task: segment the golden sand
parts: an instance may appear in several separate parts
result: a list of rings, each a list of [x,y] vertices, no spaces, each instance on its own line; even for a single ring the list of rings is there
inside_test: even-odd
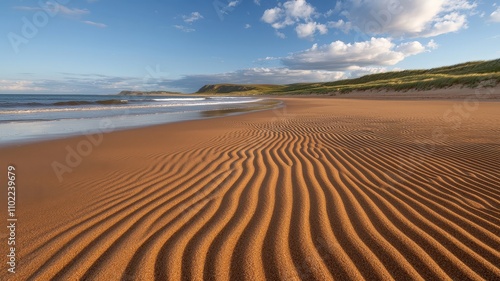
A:
[[[308,98],[287,98],[285,108],[229,117],[164,125],[109,133],[76,163],[67,163],[68,151],[85,151],[81,143],[89,140],[85,136],[0,149],[1,174],[13,163],[17,172],[17,274],[9,274],[4,261],[0,280],[154,280],[229,280],[352,280],[367,279],[430,280],[443,279],[466,280],[498,280],[500,276],[500,103],[467,101],[378,101]],[[54,171],[54,161],[70,168],[59,179]],[[5,187],[0,199],[5,207],[7,191]],[[4,226],[1,237],[8,237]],[[7,245],[0,247],[7,255]]]

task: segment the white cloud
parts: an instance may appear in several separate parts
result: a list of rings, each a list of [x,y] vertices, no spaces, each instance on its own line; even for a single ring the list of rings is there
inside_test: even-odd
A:
[[[281,59],[282,63],[287,67],[291,69],[302,69],[334,71],[345,70],[355,67],[361,67],[387,65],[393,65],[401,61],[406,57],[424,52],[427,49],[418,42],[409,42],[398,45],[394,44],[390,39],[384,38],[373,38],[368,41],[347,44],[341,41],[335,41],[330,44],[321,46],[314,44],[311,48],[301,52],[295,53]]]
[[[306,20],[311,18],[311,17],[315,12],[315,8],[309,4],[304,0],[290,0],[292,1],[288,1],[283,4],[284,10],[285,8],[286,17],[296,21],[299,20]]]
[[[465,15],[454,12],[437,19],[436,20],[433,26],[433,28],[426,33],[422,34],[423,37],[431,37],[446,33],[455,32],[463,28],[467,28],[467,21]]]
[[[376,1],[372,0],[338,1],[335,8],[321,14],[317,13],[315,8],[305,0],[289,0],[282,4],[280,2],[276,7],[265,10],[260,20],[269,24],[275,29],[282,29],[289,26],[294,26],[298,36],[302,38],[311,38],[315,33],[324,34],[328,28],[335,28],[347,33],[354,29],[365,34],[376,35],[387,35],[401,37],[432,37],[443,34],[457,31],[467,28],[467,17],[476,13],[477,3],[473,0],[422,0],[418,1],[410,0],[386,0]],[[329,17],[334,14],[346,17],[346,19],[339,19],[325,23],[314,21],[313,18]],[[492,21],[500,16],[500,12],[495,11],[492,15]]]
[[[297,25],[295,31],[296,29],[297,36],[300,38],[311,38],[316,34],[314,33],[318,32],[321,34],[326,34],[328,31],[327,26],[323,24],[319,24],[315,22],[309,22],[307,23],[302,23]]]
[[[356,0],[345,4],[345,14],[355,27],[362,32],[369,34],[389,34],[393,36],[428,37],[436,36],[442,34],[457,31],[467,27],[467,14],[472,13],[477,6],[477,4],[468,0],[422,0],[416,1],[410,0],[388,1]]]
[[[244,28],[247,29],[251,28],[251,25],[249,24],[245,24]]]
[[[269,24],[271,24],[275,22],[280,18],[282,17],[282,9],[278,7],[276,7],[274,8],[265,10],[265,11],[261,19],[265,22]]]
[[[107,25],[102,23],[99,23],[91,21],[81,21],[84,23],[88,25],[91,25],[96,27],[103,28],[107,27]]]
[[[496,22],[500,22],[500,7],[498,7],[495,11],[491,13],[490,18],[491,21]]]
[[[255,4],[260,6],[260,0],[254,0],[254,2]]]
[[[428,44],[425,46],[429,49],[433,50],[438,48],[440,46],[436,43],[435,42],[432,38],[432,40],[430,40]]]
[[[402,43],[394,49],[397,52],[401,53],[405,56],[415,55],[423,52],[427,49],[419,42],[415,41],[411,42]]]
[[[315,8],[304,0],[290,0],[273,8],[265,10],[261,18],[262,21],[271,25],[276,30],[282,29],[288,26],[296,25],[295,30],[299,38],[311,38],[317,31],[321,34],[327,34],[327,26],[313,21],[312,18],[317,15]],[[283,34],[283,33],[277,31],[277,34]]]
[[[443,9],[447,12],[459,10],[473,10],[477,8],[477,4],[475,0],[472,3],[468,0],[446,0],[447,1],[444,1]]]
[[[192,23],[199,20],[205,18],[198,12],[193,12],[189,15],[183,15],[182,18],[186,23]]]
[[[236,7],[239,3],[239,1],[232,1],[228,3],[227,7]]]

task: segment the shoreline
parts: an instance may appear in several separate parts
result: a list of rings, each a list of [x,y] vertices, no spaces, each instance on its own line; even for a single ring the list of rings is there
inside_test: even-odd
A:
[[[379,91],[361,91],[339,96],[317,95],[264,95],[248,96],[250,97],[263,100],[252,103],[259,104],[253,109],[240,108],[233,112],[223,113],[213,116],[202,116],[208,113],[225,111],[227,110],[209,110],[201,112],[199,117],[193,117],[165,123],[157,123],[125,127],[116,129],[112,127],[111,132],[134,130],[143,128],[160,126],[170,124],[204,120],[213,118],[228,117],[266,110],[274,110],[283,107],[283,100],[290,99],[320,99],[374,101],[379,101],[396,102],[401,101],[424,102],[477,102],[481,103],[490,102],[495,103],[500,101],[500,86],[494,88],[474,89],[459,89],[470,94],[463,94],[458,97],[450,97],[455,93],[457,89],[446,89],[427,91],[416,91],[422,96],[400,96],[400,92],[388,91],[389,96],[381,96]],[[102,132],[106,133],[106,130],[96,129],[92,131],[69,134],[64,134],[45,137],[41,136],[36,139],[19,140],[15,140],[8,143],[0,143],[0,148],[7,148],[15,146],[33,144],[50,141],[75,138]],[[483,92],[479,98],[477,94],[471,94],[469,90],[481,90],[487,92],[485,95]],[[273,105],[276,107],[271,107],[270,103],[275,102],[279,100],[281,104]]]
[[[12,139],[7,142],[0,142],[0,148],[10,147],[16,145],[34,144],[40,142],[84,136],[88,135],[127,130],[131,130],[153,126],[190,121],[201,120],[229,116],[233,116],[250,112],[258,112],[264,110],[282,107],[281,102],[269,98],[259,98],[259,100],[254,102],[248,103],[250,107],[244,107],[220,109],[212,109],[196,112],[183,112],[163,113],[159,115],[169,115],[171,120],[156,121],[158,114],[135,116],[131,117],[126,115],[98,118],[47,120],[46,122],[58,123],[63,122],[71,124],[76,121],[91,123],[95,125],[91,127],[87,124],[85,128],[79,131],[63,133],[63,132],[32,136],[25,137],[21,139]],[[150,123],[132,124],[123,125],[123,123],[130,118],[150,118]],[[34,122],[25,121],[25,122],[12,123],[11,126],[30,124]]]
[[[498,170],[500,166],[499,104],[487,102],[463,108],[467,115],[454,112],[457,101],[383,101],[319,98],[284,98],[285,107],[225,117],[165,124],[112,132],[90,138],[81,136],[10,147],[0,147],[0,169],[5,172],[9,165],[15,165],[17,190],[16,215],[19,221],[16,231],[16,279],[58,279],[143,280],[171,278],[268,279],[409,279],[423,277],[430,279],[493,279],[500,275],[498,247],[500,195]],[[10,278],[4,265],[0,279]],[[7,202],[7,192],[1,192],[0,202]],[[0,250],[8,254],[5,244]],[[449,118],[442,118],[450,110]]]
[[[423,101],[446,102],[500,102],[500,85],[492,88],[468,88],[456,87],[432,90],[420,91],[389,91],[383,90],[355,91],[347,94],[333,95],[316,94],[302,95],[261,95],[237,96],[238,97],[249,97],[259,99],[263,100],[255,102],[255,104],[269,102],[273,100],[278,100],[291,98],[296,99],[324,98],[325,99],[381,101]],[[53,136],[40,136],[35,139],[17,140],[10,141],[9,143],[0,143],[0,148],[9,147],[17,143],[26,144],[31,144],[43,141],[47,141],[82,136],[89,134],[97,133],[101,130],[96,129],[85,132],[66,134],[57,134]],[[122,128],[111,130],[114,131],[131,130],[146,127],[195,120],[202,120],[214,117],[201,116],[206,112],[200,112],[200,116],[196,117],[189,117],[176,121],[176,120],[165,123],[156,123],[131,126],[126,126]],[[232,97],[223,95],[211,95],[197,94],[196,97]],[[242,108],[241,113],[228,113],[228,116],[246,113],[246,109]],[[255,109],[256,112],[267,109]],[[209,110],[215,112],[220,110]],[[150,96],[158,96],[156,95],[147,95]]]

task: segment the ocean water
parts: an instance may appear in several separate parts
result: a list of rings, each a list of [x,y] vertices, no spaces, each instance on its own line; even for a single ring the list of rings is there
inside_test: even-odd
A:
[[[205,118],[212,115],[206,113],[228,110],[232,112],[252,110],[261,99],[242,97],[210,97],[188,96],[129,96],[107,95],[13,95],[0,94],[0,145],[10,144],[45,139],[50,139],[73,135],[80,135],[102,131],[109,131],[150,125]]]

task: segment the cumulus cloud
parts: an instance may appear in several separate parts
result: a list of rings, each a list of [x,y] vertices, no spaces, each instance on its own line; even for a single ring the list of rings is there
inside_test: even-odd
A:
[[[290,0],[292,1],[288,1],[283,4],[284,9],[286,18],[296,21],[299,20],[307,20],[311,18],[311,17],[315,12],[315,8],[309,4],[304,0]]]
[[[283,16],[283,11],[281,8],[277,7],[274,8],[265,10],[265,11],[261,19],[265,22],[269,24],[273,24],[274,23]]]
[[[297,24],[296,30],[295,28],[298,37],[301,38],[309,38],[313,37],[316,32],[318,32],[321,34],[326,34],[328,31],[327,26],[323,24],[319,24],[315,22],[309,22],[307,23],[302,23],[298,25]]]
[[[467,28],[467,14],[472,12],[477,6],[477,4],[468,0],[422,0],[418,1],[408,0],[401,0],[397,1],[389,0],[381,1],[361,0],[344,3],[344,14],[359,31],[369,34],[388,34],[394,36],[425,37],[430,37],[456,31]]]
[[[491,13],[490,18],[491,21],[494,22],[500,22],[500,7],[498,7],[495,11]]]
[[[281,59],[282,63],[287,67],[293,69],[301,69],[333,71],[345,70],[355,67],[360,67],[388,65],[393,65],[401,61],[406,57],[424,52],[426,49],[422,44],[416,41],[412,42],[403,43],[399,45],[394,44],[390,39],[384,38],[372,38],[371,40],[362,42],[350,43],[345,43],[341,41],[336,41],[326,45],[319,46],[315,43],[310,49],[292,54]]]
[[[423,52],[427,49],[419,42],[415,41],[411,42],[409,42],[400,44],[400,45],[395,48],[395,51],[401,53],[405,56],[409,56],[418,54]]]
[[[322,34],[326,34],[328,30],[326,25],[313,21],[313,18],[318,14],[313,6],[308,3],[304,0],[290,0],[273,8],[265,10],[261,18],[262,21],[271,25],[276,31],[278,36],[282,38],[281,34],[285,35],[278,30],[282,29],[288,26],[292,26],[296,25],[295,30],[299,38],[312,38],[317,33]]]

